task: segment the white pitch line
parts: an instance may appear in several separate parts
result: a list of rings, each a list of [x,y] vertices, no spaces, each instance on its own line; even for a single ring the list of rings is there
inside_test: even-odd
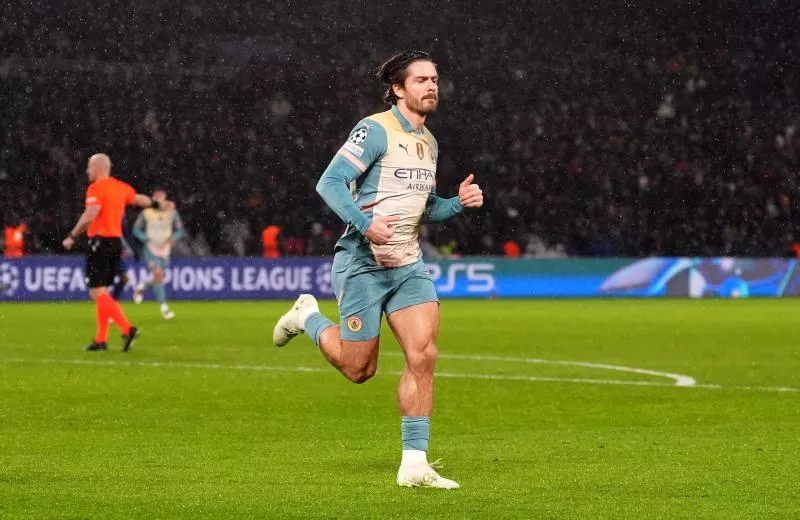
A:
[[[621,380],[578,378],[570,378],[539,376],[511,375],[495,374],[468,374],[441,372],[436,372],[435,377],[466,379],[491,380],[526,381],[535,382],[560,382],[590,384],[619,385],[646,386],[669,387],[676,387],[677,385],[669,383],[653,381],[641,381]],[[392,372],[389,374],[398,375],[402,375],[402,372]]]
[[[258,371],[297,372],[322,372],[322,369],[316,367],[294,366],[289,367],[264,365],[221,364],[213,363],[142,361],[128,361],[85,359],[40,359],[9,358],[0,359],[0,363],[10,363],[23,364],[28,363],[76,365],[103,366],[145,367],[164,368],[188,368],[218,370],[228,369],[233,370]]]
[[[445,354],[439,353],[438,358],[443,359],[483,361],[493,361],[566,366],[575,366],[585,368],[599,369],[653,376],[666,378],[675,381],[674,386],[695,386],[697,383],[695,379],[689,376],[684,375],[638,368],[615,365],[576,361],[556,360],[551,360],[535,358],[526,358],[484,355],[473,355]],[[389,352],[384,354],[395,356],[402,356],[402,353]]]
[[[731,386],[727,386],[716,384],[696,384],[694,388],[719,389],[730,389],[750,391],[779,392],[777,393],[789,393],[800,392],[800,388],[783,386],[753,386],[749,385]]]
[[[315,367],[293,366],[255,365],[179,362],[141,361],[128,361],[77,359],[70,360],[48,359],[31,360],[22,358],[9,358],[0,361],[1,362],[21,364],[32,363],[59,365],[108,366],[164,368],[188,368],[218,370],[232,370],[286,372],[317,373],[329,370]],[[561,382],[595,384],[647,386],[657,386],[668,387],[677,385],[660,382],[595,379],[550,377],[540,376],[452,373],[448,372],[437,372],[435,377],[461,379],[498,380],[545,382]],[[398,376],[402,375],[402,371],[380,371],[384,374]]]
[[[0,363],[34,364],[99,366],[151,367],[156,368],[185,368],[219,370],[266,371],[276,372],[317,373],[330,371],[319,367],[228,364],[188,362],[128,361],[89,359],[41,359],[7,358],[0,359]],[[577,378],[567,378],[539,376],[437,372],[435,377],[465,379],[570,383],[610,385],[620,385],[662,387],[676,387],[680,385],[664,382]],[[792,387],[740,386],[726,386],[715,384],[694,384],[685,388],[724,389],[773,392],[800,392],[800,388]],[[381,373],[398,376],[403,373],[395,370]],[[560,363],[567,364],[580,363],[565,361]],[[496,357],[500,360],[516,359]],[[485,360],[484,356],[474,356]],[[464,359],[471,358],[467,355]]]

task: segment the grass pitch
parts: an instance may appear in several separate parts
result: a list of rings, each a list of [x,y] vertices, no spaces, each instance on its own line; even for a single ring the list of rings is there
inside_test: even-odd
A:
[[[174,303],[177,319],[164,323],[153,304],[125,307],[143,334],[131,353],[120,353],[121,341],[113,335],[109,352],[83,353],[94,331],[91,304],[0,304],[0,518],[142,518],[797,518],[800,513],[797,479],[800,469],[800,348],[797,340],[799,303],[791,300],[729,301],[447,301],[443,302],[437,403],[433,420],[430,458],[444,460],[442,474],[463,484],[460,491],[401,489],[394,482],[400,451],[400,429],[394,394],[402,361],[398,345],[385,328],[378,376],[362,386],[349,383],[324,361],[307,337],[298,338],[283,350],[271,346],[271,327],[288,302]],[[679,387],[667,374],[694,378],[696,387]],[[326,301],[322,310],[335,317],[335,304]],[[611,365],[639,369],[633,372],[594,365]]]

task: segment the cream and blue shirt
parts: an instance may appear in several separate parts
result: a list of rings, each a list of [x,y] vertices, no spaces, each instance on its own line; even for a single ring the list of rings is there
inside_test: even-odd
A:
[[[418,231],[420,223],[441,221],[461,213],[463,209],[457,197],[445,199],[436,196],[436,166],[439,144],[427,128],[414,129],[394,105],[390,110],[367,117],[358,123],[323,174],[316,188],[327,204],[348,226],[336,245],[337,250],[344,249],[380,266],[398,267],[420,261],[421,253],[418,243]],[[379,246],[370,243],[364,236],[375,216],[398,216],[394,233],[388,244]]]
[[[166,211],[147,208],[140,213],[134,225],[133,232],[136,237],[146,245],[152,255],[165,258],[170,257],[173,240],[179,240],[183,235],[183,224],[177,210]]]

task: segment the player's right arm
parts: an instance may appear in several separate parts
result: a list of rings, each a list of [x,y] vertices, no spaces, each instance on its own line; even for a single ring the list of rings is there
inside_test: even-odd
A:
[[[147,225],[145,217],[142,211],[138,216],[136,220],[132,230],[134,235],[138,240],[144,244],[148,243],[147,242],[146,225]]]
[[[367,119],[362,121],[354,128],[345,144],[339,150],[319,180],[316,189],[327,205],[347,224],[353,227],[375,244],[382,245],[388,242],[394,231],[392,224],[398,217],[391,216],[371,219],[362,212],[355,203],[349,186],[386,153],[387,141],[385,129],[380,125]]]

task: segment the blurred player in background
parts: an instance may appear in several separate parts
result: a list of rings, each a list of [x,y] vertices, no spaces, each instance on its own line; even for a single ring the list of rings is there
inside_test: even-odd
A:
[[[279,347],[304,331],[313,339],[326,359],[350,380],[360,384],[374,375],[377,367],[381,318],[384,313],[405,355],[405,368],[399,384],[397,399],[401,415],[402,457],[396,481],[400,486],[452,489],[460,487],[455,481],[441,477],[427,460],[427,454],[434,397],[434,369],[437,355],[436,338],[439,326],[439,305],[435,287],[422,261],[417,232],[421,223],[442,221],[460,214],[464,209],[482,207],[483,196],[471,173],[461,184],[458,196],[448,199],[439,198],[435,192],[438,149],[436,140],[424,125],[426,117],[438,107],[438,76],[436,66],[426,52],[406,51],[392,57],[380,67],[379,75],[387,88],[384,100],[391,110],[370,116],[358,123],[321,177],[316,189],[324,200],[348,226],[336,245],[332,273],[334,290],[339,302],[340,324],[336,325],[321,314],[313,295],[301,295],[289,312],[280,318],[273,332],[273,339]]]
[[[119,271],[119,265],[121,256],[122,218],[127,205],[136,205],[143,208],[160,208],[160,203],[145,195],[139,194],[128,184],[110,176],[112,164],[107,154],[95,154],[89,158],[86,170],[90,183],[85,200],[85,210],[72,230],[62,243],[66,250],[71,250],[77,237],[86,230],[89,238],[86,256],[86,280],[90,295],[96,304],[97,331],[94,340],[86,349],[90,351],[107,350],[108,325],[111,319],[123,334],[123,351],[128,352],[133,345],[139,333],[138,329],[130,324],[121,307],[109,294],[107,288],[112,285]],[[163,204],[166,209],[172,209],[175,205],[165,200]]]
[[[124,290],[130,280],[127,274],[127,267],[126,258],[135,258],[135,252],[126,239],[124,235],[125,223],[123,218],[122,228],[123,226],[123,235],[121,238],[122,251],[117,275],[114,284],[111,288],[110,293],[113,298],[118,301]]]
[[[110,293],[113,299],[118,301],[129,281],[127,274],[127,266],[124,260],[124,252],[127,248],[127,247],[122,239],[123,244],[122,247],[123,252],[121,256],[117,274],[114,283],[111,288]]]
[[[134,225],[133,232],[138,239],[144,244],[143,255],[151,274],[151,278],[147,282],[141,281],[137,286],[134,292],[134,302],[138,304],[143,301],[145,290],[152,287],[160,306],[160,311],[165,319],[170,320],[174,318],[174,312],[168,307],[164,286],[164,271],[169,265],[172,248],[175,242],[181,239],[184,233],[182,220],[175,208],[167,209],[148,208],[141,212]],[[155,189],[152,196],[153,201],[163,202],[167,200],[166,192],[162,189]]]

